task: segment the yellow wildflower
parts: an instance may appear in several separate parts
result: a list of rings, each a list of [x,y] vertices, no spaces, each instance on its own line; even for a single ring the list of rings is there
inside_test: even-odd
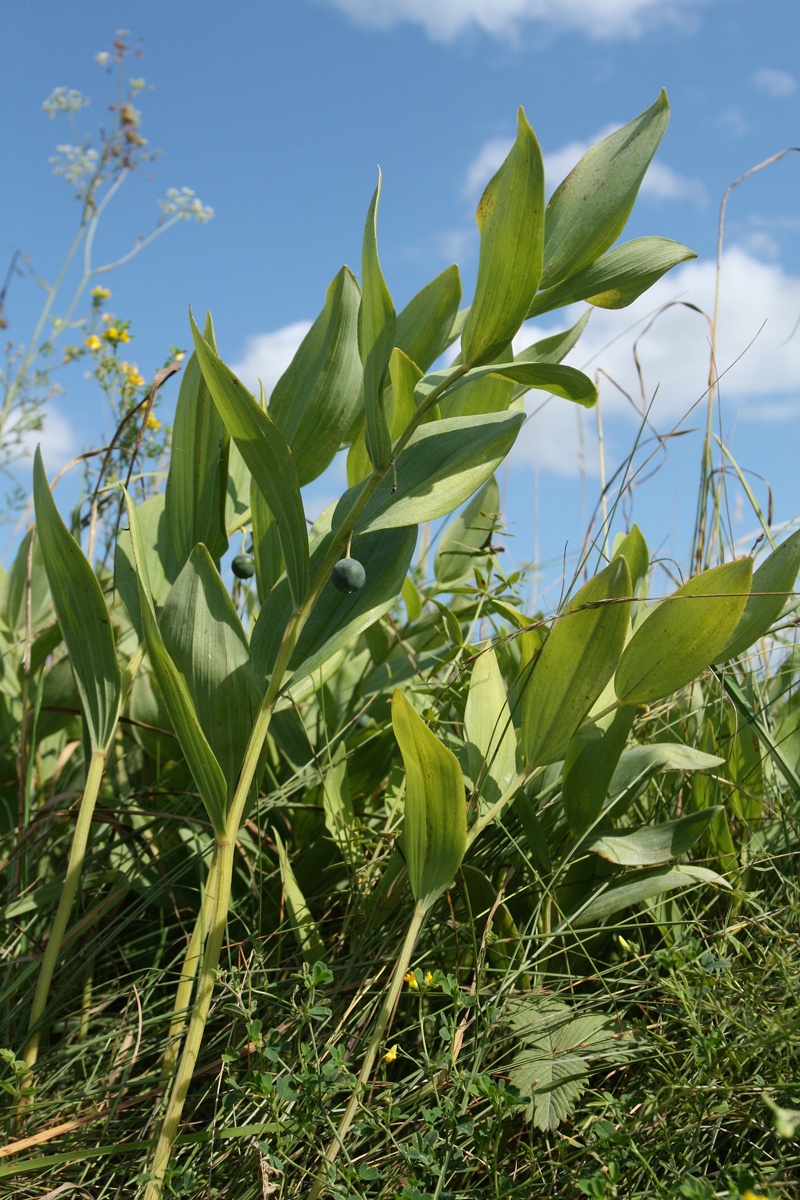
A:
[[[101,314],[102,321],[106,324],[113,324],[115,319],[112,313],[108,312],[105,312]]]
[[[748,1189],[742,1196],[741,1200],[769,1200],[769,1198],[763,1195],[756,1195],[753,1191]]]
[[[90,335],[85,342],[86,347],[92,351],[96,351],[100,349],[102,344],[100,338],[95,335]]]
[[[182,362],[185,357],[185,352],[179,350],[174,356],[174,361],[179,363]]]
[[[126,343],[130,341],[130,337],[125,329],[119,329],[115,326],[110,326],[105,332],[104,336],[106,340],[112,343]]]
[[[136,364],[129,364],[123,361],[120,365],[121,370],[126,374],[128,381],[132,386],[137,387],[143,385],[145,381],[143,377],[139,372]]]
[[[425,976],[425,982],[426,986],[433,986],[434,978],[432,972],[428,971]]]
[[[91,294],[93,300],[96,306],[111,298],[111,291],[108,289],[99,285],[92,289]]]
[[[384,1055],[384,1062],[388,1064],[396,1060],[399,1047],[396,1043],[394,1046],[390,1047]]]
[[[418,990],[419,986],[416,976],[414,972],[408,972],[404,977],[404,982],[413,990]]]
[[[161,427],[161,423],[152,413],[148,415],[146,422],[146,427],[153,430],[157,430]]]

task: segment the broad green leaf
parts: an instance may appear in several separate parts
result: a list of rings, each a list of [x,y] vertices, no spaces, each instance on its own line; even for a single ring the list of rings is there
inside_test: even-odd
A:
[[[262,604],[283,573],[283,559],[278,531],[267,503],[255,482],[251,480],[251,520],[253,543],[253,554],[256,566],[256,581],[259,600]]]
[[[564,332],[549,336],[532,344],[514,356],[514,361],[517,365],[522,362],[560,364],[566,356],[576,345],[588,322],[591,313],[588,309],[574,325]]]
[[[389,359],[389,373],[391,381],[391,410],[389,414],[389,425],[393,440],[403,433],[416,413],[415,388],[422,376],[422,372],[415,362],[400,349],[394,348]]]
[[[715,661],[722,662],[735,658],[752,646],[767,633],[779,616],[794,588],[800,566],[800,530],[794,533],[769,555],[753,575],[750,597],[732,636],[716,657]]]
[[[662,90],[656,102],[642,114],[589,149],[553,193],[546,210],[542,287],[549,287],[592,263],[612,245],[626,224],[644,176],[665,131],[669,117],[669,104],[666,92]]]
[[[166,650],[185,682],[202,729],[226,780],[228,800],[231,799],[260,701],[250,670],[247,640],[234,606],[206,547],[201,544],[196,547],[169,593],[160,621],[161,633]]]
[[[422,721],[401,691],[395,690],[392,699],[392,724],[406,771],[406,794],[402,844],[413,895],[418,905],[427,910],[453,880],[461,864],[466,848],[466,814],[465,791],[460,767],[454,755]]]
[[[462,337],[463,361],[474,366],[486,361],[515,336],[527,315],[541,279],[544,235],[544,172],[540,147],[521,107],[516,140],[507,158],[488,184],[478,205],[477,218],[481,239],[478,274],[474,298]]]
[[[615,685],[620,704],[648,704],[671,694],[694,680],[715,660],[737,626],[750,593],[753,560],[745,558],[707,570],[678,589],[653,609],[640,624],[627,646],[617,669]]]
[[[632,725],[635,714],[635,706],[625,706],[614,712],[610,725],[597,736],[578,744],[578,738],[571,744],[565,767],[563,782],[563,798],[566,817],[571,833],[577,837],[591,826],[600,813],[609,791],[609,787]],[[576,751],[573,758],[573,744]]]
[[[603,1014],[575,1015],[575,1010],[549,996],[513,1000],[508,1009],[517,1048],[510,1072],[510,1080],[519,1091],[527,1120],[542,1131],[555,1130],[572,1112],[586,1085],[590,1059],[597,1058],[620,1062],[626,1060],[630,1053],[626,1045],[620,1043],[618,1026],[614,1018]]]
[[[395,344],[424,372],[428,370],[452,341],[452,331],[461,297],[461,282],[458,267],[454,265],[442,272],[413,297],[397,317]]]
[[[565,365],[514,360],[510,362],[490,364],[472,369],[453,384],[447,395],[447,399],[458,395],[459,390],[487,377],[496,377],[522,386],[508,390],[508,402],[530,389],[541,390],[590,408],[597,403],[597,390],[591,379],[579,370]]]
[[[609,917],[634,905],[669,891],[707,883],[729,889],[730,885],[722,876],[707,868],[686,864],[644,872],[637,871],[623,876],[593,897],[587,904],[568,917],[568,923],[571,928],[600,924]]]
[[[26,627],[28,598],[28,561],[30,552],[30,603],[32,627],[34,631],[49,612],[50,598],[47,575],[42,557],[41,543],[34,538],[33,530],[29,530],[23,537],[10,568],[3,577],[0,589],[0,613],[4,617],[10,632],[22,634]],[[34,547],[31,552],[31,540]]]
[[[252,476],[265,498],[278,528],[287,574],[295,605],[300,607],[310,586],[308,541],[305,517],[294,459],[284,438],[268,415],[264,412],[251,394],[222,361],[203,338],[192,317],[191,325],[198,360],[214,401],[231,436],[235,441]]]
[[[205,544],[214,560],[219,561],[228,546],[225,522],[225,506],[229,451],[229,437],[202,374],[197,357],[193,352],[184,370],[174,418],[169,468],[166,485],[165,516],[168,536],[179,568],[183,566],[197,543]],[[216,350],[213,325],[208,315],[204,335],[212,349]]]
[[[343,267],[328,287],[324,308],[301,343],[291,363],[274,387],[269,402],[269,414],[291,448],[301,486],[316,478],[330,463],[347,436],[363,404],[363,377],[358,345],[358,320],[360,293],[357,281],[347,267]]]
[[[340,742],[331,760],[323,781],[323,805],[326,829],[345,860],[351,867],[356,868],[361,865],[362,859],[359,850],[359,840],[356,831],[356,820],[347,779],[347,756],[344,742]]]
[[[396,318],[394,306],[379,263],[377,244],[377,212],[381,187],[381,173],[369,209],[364,231],[362,250],[362,294],[358,317],[358,342],[363,368],[366,446],[373,466],[381,470],[388,465],[391,454],[391,440],[383,405],[383,387],[390,356],[395,343]]]
[[[564,758],[569,742],[613,674],[622,653],[629,620],[631,579],[625,559],[616,559],[579,591],[555,621],[524,690],[522,710],[522,742],[526,762],[539,766]]]
[[[475,495],[461,512],[448,523],[441,536],[434,561],[435,580],[444,585],[457,582],[469,574],[474,563],[489,551],[484,550],[499,519],[500,500],[499,487],[493,476]]]
[[[160,612],[172,583],[177,576],[178,566],[168,534],[165,507],[165,493],[158,493],[136,506],[137,519],[141,540],[141,560],[149,594],[152,599],[156,612]],[[115,556],[115,584],[140,641],[143,635],[139,603],[139,591],[129,530],[121,528],[118,535]]]
[[[452,385],[441,398],[438,405],[440,416],[447,418],[473,416],[494,412],[504,412],[510,409],[516,397],[524,391],[511,380],[493,372],[490,367],[485,371],[478,370],[474,377],[470,371],[467,386]],[[425,395],[446,372],[428,375],[417,388],[418,403],[424,402]],[[492,361],[500,364],[513,361],[513,351],[510,343],[498,350]],[[515,411],[521,411],[518,405]]]
[[[690,746],[670,742],[666,743],[652,743],[630,747],[622,753],[608,788],[609,801],[608,810],[619,816],[642,790],[653,775],[662,771],[713,771],[724,764],[724,758],[704,752]]]
[[[277,830],[273,826],[273,835],[278,852],[278,858],[284,897],[292,927],[305,962],[310,965],[325,958],[325,947],[312,914],[297,881],[290,863],[287,850]]]
[[[528,313],[531,318],[555,309],[584,300],[599,308],[616,309],[627,307],[673,267],[696,256],[695,252],[679,243],[660,237],[644,237],[624,243],[603,255],[589,266],[561,282],[538,293]]]
[[[215,833],[220,836],[226,829],[227,789],[224,775],[204,734],[187,686],[165,647],[153,607],[147,579],[143,546],[135,506],[130,496],[125,494],[130,533],[130,546],[139,589],[139,610],[150,663],[167,712]]]
[[[644,593],[650,563],[649,552],[646,541],[635,523],[627,534],[618,536],[614,542],[612,554],[614,558],[625,557],[630,571],[633,591],[636,596]]]
[[[62,521],[47,482],[40,451],[37,446],[34,459],[33,488],[37,536],[57,618],[68,651],[86,722],[92,753],[106,750],[115,731],[121,699],[121,678],[108,608],[97,578],[81,549]]]
[[[387,612],[399,595],[411,562],[417,536],[417,526],[354,537],[350,553],[366,568],[366,583],[362,589],[349,595],[342,594],[329,581],[309,616],[291,659],[287,679],[292,679],[292,690],[305,677],[315,671],[339,650],[348,645],[362,632]],[[251,663],[258,686],[264,688],[287,623],[294,609],[285,577],[277,584],[264,603],[251,637]],[[329,533],[317,543],[312,554],[312,569],[316,570],[327,552],[333,535]]]
[[[722,808],[718,806],[691,813],[675,820],[652,826],[645,826],[629,831],[610,831],[597,836],[582,845],[582,849],[592,851],[611,862],[623,866],[649,866],[666,862],[683,854],[701,837],[716,814],[723,812]]]
[[[357,528],[363,532],[391,528],[428,521],[451,512],[467,499],[489,478],[511,449],[524,419],[524,414],[488,414],[481,418],[453,418],[420,425],[395,463],[396,489],[392,472],[386,474],[357,523]],[[364,484],[359,484],[345,492],[334,513],[333,526],[335,530],[349,511]]]
[[[470,773],[476,786],[480,785],[480,794],[487,807],[499,800],[517,776],[516,759],[516,734],[508,707],[505,688],[494,650],[491,646],[478,655],[472,669],[464,717],[464,727]]]

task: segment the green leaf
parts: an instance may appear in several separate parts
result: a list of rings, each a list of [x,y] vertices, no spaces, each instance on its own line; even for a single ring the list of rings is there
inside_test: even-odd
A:
[[[476,786],[480,785],[480,793],[486,807],[498,801],[516,777],[516,734],[508,707],[505,688],[494,650],[491,646],[478,655],[472,669],[464,717],[464,727],[470,773]]]
[[[278,852],[278,858],[284,897],[292,927],[305,962],[310,965],[325,959],[325,947],[310,909],[298,884],[289,860],[286,848],[277,830],[273,826],[273,835]]]
[[[582,850],[590,850],[611,862],[623,866],[649,866],[659,864],[681,856],[701,837],[717,813],[724,811],[718,806],[708,808],[656,826],[644,826],[631,831],[611,831],[597,836],[582,845]]]
[[[752,559],[746,558],[707,570],[678,589],[653,609],[640,624],[625,650],[617,670],[615,685],[620,704],[648,704],[671,694],[691,682],[714,662],[736,627],[749,597],[752,575]]]
[[[283,573],[283,559],[278,531],[267,503],[255,482],[251,480],[250,502],[253,545],[253,553],[256,565],[256,581],[259,600],[262,604]]]
[[[395,344],[424,372],[428,370],[451,342],[453,327],[461,297],[461,282],[458,267],[454,265],[446,269],[414,296],[397,317]]]
[[[391,382],[391,410],[389,414],[389,425],[393,439],[402,434],[416,414],[415,391],[416,385],[422,377],[422,373],[418,366],[398,347],[392,351],[389,362],[389,371]]]
[[[353,538],[351,553],[366,569],[366,582],[363,588],[349,595],[340,592],[328,581],[308,618],[291,659],[286,683],[291,678],[293,687],[387,612],[399,595],[412,559],[417,536],[416,526]],[[265,687],[284,631],[292,612],[292,603],[287,582],[284,578],[277,584],[264,603],[251,637],[251,664],[258,686]],[[332,536],[329,532],[315,545],[311,561],[313,571],[317,570],[329,548]]]
[[[630,1053],[626,1045],[620,1043],[618,1027],[614,1019],[602,1014],[589,1014],[576,1017],[572,1008],[552,998],[538,996],[513,1000],[508,1009],[517,1049],[510,1072],[511,1083],[519,1090],[525,1110],[525,1118],[541,1131],[555,1130],[571,1113],[584,1090],[589,1072],[589,1059],[596,1058],[625,1061]]]
[[[345,860],[354,870],[362,864],[362,857],[359,851],[359,840],[356,830],[356,820],[347,779],[347,754],[344,742],[340,742],[332,758],[323,782],[323,805],[326,829]]]
[[[522,742],[527,763],[542,765],[562,759],[574,734],[613,674],[622,653],[629,622],[631,583],[627,563],[618,558],[584,586],[560,614],[550,632],[523,693],[522,718]]]
[[[301,343],[290,365],[275,385],[269,401],[269,415],[291,448],[301,486],[318,477],[329,464],[345,440],[363,405],[363,377],[358,345],[358,316],[361,297],[358,284],[348,267],[343,267],[328,287],[324,308]]]
[[[462,388],[488,376],[497,377],[522,385],[509,393],[509,402],[515,397],[531,389],[541,390],[590,408],[597,403],[597,390],[591,379],[582,372],[572,367],[556,364],[515,360],[511,362],[489,364],[469,371],[454,383],[448,394],[448,399]]]
[[[480,417],[444,419],[419,426],[396,461],[396,491],[391,471],[384,477],[357,523],[357,528],[363,532],[391,528],[428,521],[451,512],[467,499],[491,476],[510,450],[524,419],[524,414],[499,413]],[[364,484],[359,484],[345,492],[339,502],[333,520],[334,530],[349,511]]]
[[[33,488],[37,535],[59,625],[66,645],[84,713],[92,752],[106,750],[115,731],[121,700],[121,678],[108,608],[99,583],[83,552],[62,521],[50,491],[43,465],[40,450],[36,448],[33,471]]]
[[[302,605],[310,586],[308,541],[305,518],[294,459],[284,438],[268,415],[205,340],[191,317],[192,333],[200,366],[218,410],[231,436],[235,441],[252,476],[267,502],[277,526],[292,595],[296,607]]]
[[[587,309],[574,325],[564,332],[549,336],[534,343],[514,356],[514,361],[517,365],[522,362],[560,364],[566,356],[576,345],[588,322],[591,312]]]
[[[738,624],[729,640],[716,657],[715,661],[722,662],[737,657],[763,637],[778,618],[794,588],[800,566],[800,529],[787,539],[770,554],[753,575],[750,597]]]
[[[609,309],[620,309],[628,306],[648,289],[669,270],[680,263],[696,257],[696,253],[679,243],[660,237],[644,237],[624,243],[605,254],[589,266],[554,286],[540,291],[527,314],[532,318],[557,308],[585,300],[597,307]]]
[[[215,833],[224,834],[226,821],[227,799],[226,780],[202,729],[187,686],[165,647],[153,607],[147,580],[143,545],[135,506],[130,496],[125,493],[130,532],[131,552],[139,590],[139,613],[151,666],[167,712]]]
[[[392,724],[406,771],[406,794],[403,833],[403,849],[413,895],[418,905],[427,910],[453,880],[461,864],[466,848],[466,810],[464,786],[460,767],[453,753],[443,745],[417,714],[402,692],[395,690],[392,699]]]
[[[628,737],[636,711],[634,705],[617,709],[607,728],[598,735],[581,742],[577,736],[570,746],[565,767],[562,789],[565,812],[571,833],[577,837],[590,827],[601,812],[613,776]]]
[[[435,580],[444,585],[455,583],[469,574],[474,563],[489,552],[484,550],[499,519],[500,500],[499,487],[493,476],[473,497],[467,505],[446,527],[441,536],[434,561]]]
[[[185,682],[201,727],[226,780],[228,800],[231,799],[260,701],[249,667],[249,652],[246,638],[232,601],[205,546],[197,545],[169,593],[160,621],[161,633],[166,650]]]
[[[591,264],[613,244],[626,224],[644,176],[665,131],[669,117],[669,104],[666,92],[662,90],[656,102],[642,114],[589,149],[553,193],[546,210],[542,286],[549,287]]]
[[[228,548],[225,522],[225,504],[228,469],[229,443],[227,431],[214,403],[201,371],[197,356],[193,352],[184,370],[174,418],[169,467],[166,485],[165,514],[167,532],[178,568],[183,567],[196,544],[205,543],[213,559],[218,562]],[[204,335],[211,349],[216,350],[212,320],[208,315]]]
[[[5,618],[9,631],[23,634],[27,623],[27,607],[30,602],[31,622],[35,631],[44,617],[50,615],[50,595],[40,542],[34,538],[33,530],[29,530],[22,539],[9,571],[3,576],[0,588],[0,613]],[[28,590],[28,561],[32,538],[33,542],[30,569],[30,594]]]
[[[611,884],[592,898],[587,904],[568,917],[568,923],[571,928],[599,924],[616,913],[669,891],[709,883],[729,890],[730,886],[726,880],[715,872],[706,868],[686,864],[645,872],[637,872],[625,875],[617,882]]]
[[[382,469],[388,465],[391,453],[391,440],[383,406],[383,387],[390,356],[395,343],[396,318],[394,306],[379,263],[377,244],[377,212],[381,187],[380,171],[378,183],[372,199],[365,224],[362,249],[362,295],[358,318],[358,343],[363,366],[366,446],[374,468]]]
[[[475,294],[462,337],[463,361],[476,366],[489,359],[515,336],[526,317],[540,282],[544,239],[544,172],[540,147],[521,107],[516,140],[507,158],[486,187],[477,209],[477,220],[481,237],[481,245]]]
[[[165,508],[165,492],[150,497],[136,507],[138,527],[140,531],[142,564],[147,586],[156,612],[160,612],[172,583],[177,576],[178,568],[168,533]],[[122,527],[118,535],[115,556],[115,583],[133,625],[140,639],[143,635],[139,603],[139,591],[129,531]]]
[[[627,561],[631,576],[633,592],[636,595],[642,595],[645,589],[650,562],[649,553],[646,541],[635,523],[627,534],[618,536],[614,542],[612,554],[613,558],[624,557]]]

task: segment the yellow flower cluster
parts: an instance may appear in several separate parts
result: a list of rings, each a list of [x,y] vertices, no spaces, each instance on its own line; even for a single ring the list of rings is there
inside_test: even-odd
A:
[[[109,342],[113,344],[120,343],[126,343],[130,341],[130,337],[128,333],[125,329],[119,329],[112,324],[105,332],[103,336]]]
[[[135,387],[142,386],[145,382],[144,378],[139,372],[136,364],[129,364],[126,362],[120,362],[120,368],[127,377],[128,383]]]
[[[411,990],[419,990],[419,984],[415,972],[408,972],[404,977],[404,981]],[[434,987],[434,977],[431,971],[427,971],[424,977],[424,982],[427,987]]]
[[[85,342],[86,347],[93,352],[99,350],[102,345],[101,339],[97,336],[93,334],[88,337]]]
[[[152,413],[148,415],[145,425],[146,424],[147,429],[156,430],[161,427],[161,423]]]
[[[111,298],[111,291],[99,285],[92,288],[91,295],[95,306],[99,306],[107,300]]]

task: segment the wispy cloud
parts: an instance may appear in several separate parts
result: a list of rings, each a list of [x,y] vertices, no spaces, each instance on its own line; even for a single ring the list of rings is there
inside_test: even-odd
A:
[[[758,70],[753,77],[754,84],[774,97],[782,98],[793,94],[797,88],[797,79],[787,71],[771,68]]]
[[[232,364],[231,370],[258,396],[259,380],[263,383],[267,397],[291,362],[300,344],[311,326],[310,321],[298,321],[271,332],[254,335],[248,339],[243,357]]]
[[[716,268],[711,260],[696,260],[668,274],[628,309],[615,312],[595,310],[584,335],[568,361],[593,376],[598,372],[602,414],[611,424],[609,441],[613,458],[614,429],[623,431],[638,422],[642,407],[655,397],[649,419],[663,433],[701,401],[686,423],[692,427],[703,419],[702,399],[709,375],[709,327],[705,318],[679,301],[689,302],[708,314],[712,310]],[[800,341],[795,328],[800,307],[800,277],[787,273],[778,262],[763,262],[742,246],[728,250],[723,257],[717,364],[723,404],[730,418],[738,414],[750,421],[775,423],[795,418],[800,407]],[[591,412],[583,416],[583,445],[573,407],[553,400],[524,426],[510,458],[511,466],[535,465],[567,477],[580,474],[582,453],[587,475],[596,473],[594,422]],[[556,329],[552,325],[524,331],[517,349]],[[528,410],[534,412],[542,402],[536,393],[529,393]],[[633,345],[638,338],[636,353],[642,373],[644,396],[643,400]],[[619,447],[627,449],[630,438],[623,433]]]
[[[696,20],[697,0],[561,0],[556,4],[551,0],[326,0],[360,24],[385,29],[402,22],[420,25],[431,40],[449,43],[464,33],[479,31],[504,40],[517,39],[526,26],[537,23],[555,31],[580,32],[596,40],[639,39],[650,31],[669,25],[691,28]]]
[[[707,201],[706,190],[700,181],[682,175],[657,159],[651,163],[641,186],[641,194],[659,200],[686,200],[701,206]],[[511,138],[494,137],[485,142],[468,166],[462,191],[465,197],[475,201],[488,181],[504,160],[512,145]],[[574,140],[554,151],[543,154],[547,192],[552,192],[590,147],[617,130],[621,126],[608,124],[588,140]]]

